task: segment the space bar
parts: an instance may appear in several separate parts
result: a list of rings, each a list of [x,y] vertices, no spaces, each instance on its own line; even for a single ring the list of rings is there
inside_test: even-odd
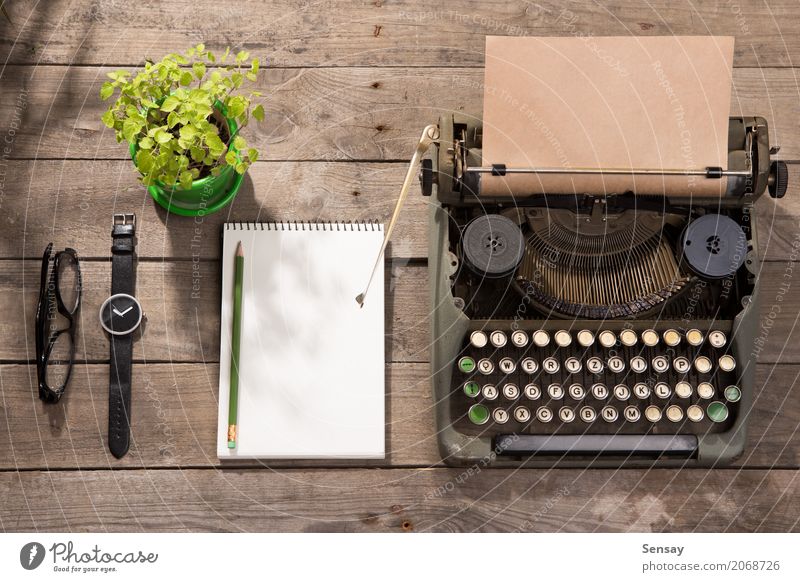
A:
[[[500,434],[495,437],[495,451],[500,455],[625,455],[654,457],[659,456],[690,457],[694,455],[698,446],[698,438],[694,435],[641,435],[619,434],[545,435]]]

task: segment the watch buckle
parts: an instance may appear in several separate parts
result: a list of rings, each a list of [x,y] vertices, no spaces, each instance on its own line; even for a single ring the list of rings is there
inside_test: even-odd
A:
[[[135,229],[136,218],[134,213],[117,213],[113,215],[113,226],[122,225],[132,225]]]

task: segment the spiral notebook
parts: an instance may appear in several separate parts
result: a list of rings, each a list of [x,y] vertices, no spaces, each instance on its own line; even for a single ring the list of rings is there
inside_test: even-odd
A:
[[[384,291],[383,270],[379,268],[364,306],[360,309],[355,298],[364,288],[383,240],[383,225],[375,223],[228,223],[223,229],[220,364],[217,454],[220,459],[243,458],[284,459],[383,458],[385,453],[385,416]],[[245,257],[240,364],[237,448],[227,448],[227,429],[232,323],[232,294],[236,246],[241,240]]]

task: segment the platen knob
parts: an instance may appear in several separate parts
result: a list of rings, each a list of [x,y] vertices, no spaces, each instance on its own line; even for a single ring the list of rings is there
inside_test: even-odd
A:
[[[786,192],[788,185],[788,169],[787,164],[783,161],[773,161],[770,167],[769,186],[769,192],[772,198],[783,198]]]
[[[419,172],[419,179],[423,196],[431,196],[432,192],[433,178],[433,167],[431,159],[422,159]]]

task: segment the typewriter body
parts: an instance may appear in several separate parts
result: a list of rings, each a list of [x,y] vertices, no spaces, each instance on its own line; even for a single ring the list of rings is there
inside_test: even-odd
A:
[[[480,462],[497,466],[570,466],[713,465],[727,462],[742,452],[754,384],[755,358],[751,355],[758,314],[758,274],[760,270],[753,202],[766,191],[778,198],[786,192],[786,164],[772,160],[766,120],[758,117],[730,118],[727,192],[720,198],[641,196],[634,192],[550,196],[513,191],[509,197],[481,195],[481,182],[488,173],[503,174],[504,166],[482,167],[480,121],[473,117],[448,115],[441,118],[430,161],[425,159],[420,175],[424,195],[430,196],[429,256],[432,315],[432,374],[440,454],[452,466]]]

